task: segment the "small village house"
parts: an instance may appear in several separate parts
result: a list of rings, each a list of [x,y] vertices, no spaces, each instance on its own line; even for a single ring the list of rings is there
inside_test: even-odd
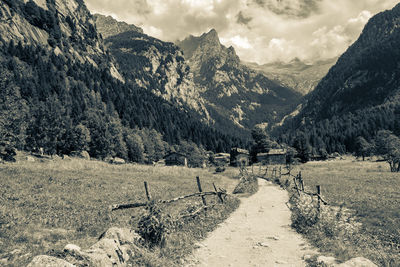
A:
[[[286,164],[286,155],[287,151],[284,149],[272,149],[268,151],[270,152],[264,153],[258,153],[256,157],[257,157],[257,162],[259,162],[263,164],[264,165],[281,165]]]
[[[165,165],[170,166],[187,166],[187,157],[184,155],[180,153],[175,152],[171,152],[164,157],[165,161]]]
[[[238,167],[239,166],[248,166],[249,164],[249,151],[244,149],[238,148],[232,148],[230,154],[230,165]]]
[[[228,164],[229,164],[230,160],[230,154],[228,153],[218,153],[214,155],[214,163],[218,166],[224,166]]]

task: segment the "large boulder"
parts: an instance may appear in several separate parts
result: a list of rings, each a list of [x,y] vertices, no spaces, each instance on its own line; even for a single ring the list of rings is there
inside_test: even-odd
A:
[[[79,266],[122,266],[126,266],[126,262],[135,255],[135,251],[139,248],[134,244],[138,244],[143,239],[136,233],[129,229],[112,227],[105,232],[99,237],[99,241],[88,249],[84,250],[77,246],[69,243],[64,249],[64,257],[67,261]]]
[[[124,164],[126,163],[124,159],[116,157],[114,157],[110,162],[110,163],[115,164]]]
[[[357,257],[347,261],[341,264],[336,265],[336,267],[376,267],[378,266],[371,261],[365,258],[361,257]]]
[[[54,267],[75,266],[91,266],[106,267],[110,266],[117,267],[122,267],[127,266],[127,261],[135,255],[139,249],[136,245],[143,240],[136,232],[129,229],[119,228],[114,227],[109,229],[99,237],[99,241],[88,249],[83,250],[78,246],[73,244],[69,244],[65,246],[63,253],[58,255],[64,259],[55,258],[47,256],[38,256],[39,258],[35,257],[33,261],[30,263],[29,267],[44,266]]]
[[[138,244],[142,242],[143,240],[141,236],[137,233],[134,231],[130,229],[124,228],[111,227],[105,232],[101,235],[99,239],[105,238],[110,239],[118,240],[119,241],[121,245],[130,244]]]
[[[26,156],[26,161],[30,162],[34,162],[35,160],[35,158],[31,156]]]
[[[336,266],[336,259],[334,257],[320,256],[317,259],[317,264],[322,265],[320,266],[332,267]]]
[[[74,267],[76,266],[66,261],[65,260],[50,256],[44,255],[39,255],[35,257],[34,257],[32,261],[29,263],[27,267]]]

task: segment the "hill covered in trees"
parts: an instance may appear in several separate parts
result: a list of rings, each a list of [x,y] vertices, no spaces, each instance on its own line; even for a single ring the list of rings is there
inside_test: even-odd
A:
[[[0,42],[0,137],[2,146],[35,151],[42,147],[47,154],[68,154],[73,151],[88,150],[91,156],[96,158],[117,157],[139,162],[157,160],[170,150],[191,151],[227,151],[232,146],[243,145],[240,140],[217,131],[202,123],[197,113],[185,110],[138,86],[128,83],[116,66],[116,62],[104,46],[101,36],[97,33],[93,18],[82,1],[50,0],[45,2],[41,1],[0,0],[0,9],[1,19],[0,26],[1,37]]]
[[[276,128],[273,133],[283,142],[291,144],[300,139],[317,152],[322,151],[343,153],[349,151],[355,151],[357,144],[356,139],[361,136],[369,143],[374,138],[379,130],[390,130],[398,136],[400,132],[400,52],[398,48],[400,44],[400,4],[392,9],[378,14],[370,19],[359,38],[338,60],[318,85],[315,90],[305,97],[305,102],[297,115],[290,119],[286,119],[282,127]]]
[[[127,82],[133,84],[133,86],[143,88],[163,98],[169,102],[185,109],[190,109],[201,116],[205,122],[212,123],[208,113],[204,105],[204,99],[200,96],[199,91],[193,82],[192,76],[180,50],[177,46],[169,42],[164,42],[160,40],[144,34],[142,30],[134,25],[117,21],[112,18],[97,14],[94,17],[97,28],[100,34],[105,37],[104,43],[110,53],[116,61],[123,76]]]

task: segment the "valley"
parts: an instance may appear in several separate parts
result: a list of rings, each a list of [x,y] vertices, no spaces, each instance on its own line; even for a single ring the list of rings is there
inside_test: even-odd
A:
[[[246,1],[230,5],[224,0],[207,2],[181,1],[172,8],[170,2],[134,1],[127,6],[116,8],[121,2],[113,1],[101,7],[89,0],[0,0],[0,265],[37,267],[54,260],[51,266],[169,266],[216,265],[349,266],[400,265],[398,194],[400,163],[400,4],[385,0],[373,7],[370,2],[340,4],[347,7],[340,11],[328,7],[327,1]],[[116,203],[129,209],[111,210]],[[279,235],[270,245],[265,238]],[[310,254],[303,253],[302,246],[306,246]]]

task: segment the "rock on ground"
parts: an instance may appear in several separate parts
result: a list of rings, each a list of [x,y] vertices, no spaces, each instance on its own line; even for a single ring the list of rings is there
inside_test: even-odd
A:
[[[88,249],[82,250],[79,246],[72,244],[65,245],[64,251],[61,256],[63,259],[42,255],[35,257],[28,267],[40,267],[38,266],[51,267],[88,266],[105,267],[111,266],[116,267],[122,267],[127,266],[127,261],[134,256],[139,248],[135,244],[141,241],[141,237],[136,233],[130,229],[126,229],[113,227],[109,229],[101,235],[99,241],[97,242]]]
[[[32,261],[29,263],[27,267],[74,267],[76,266],[66,261],[65,260],[50,256],[43,255],[39,255],[39,256],[34,257]]]
[[[341,264],[338,264],[337,267],[376,267],[378,266],[371,261],[365,258],[361,257],[356,257],[358,258],[354,258]]]
[[[336,259],[334,257],[320,256],[317,259],[317,263],[323,266],[335,266],[336,264]]]

